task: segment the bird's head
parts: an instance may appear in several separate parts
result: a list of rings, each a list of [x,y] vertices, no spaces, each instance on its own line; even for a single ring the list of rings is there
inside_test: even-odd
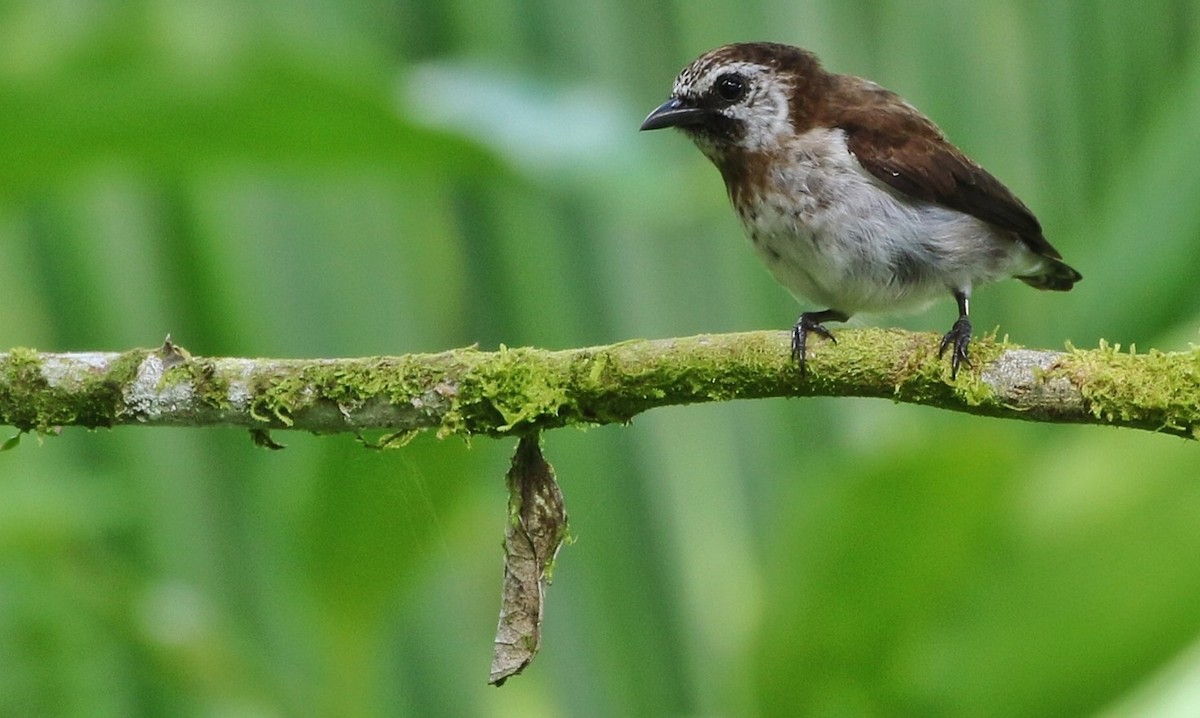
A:
[[[647,116],[639,129],[647,130],[676,127],[684,131],[718,167],[732,155],[744,152],[768,152],[783,145],[811,113],[812,105],[820,96],[820,81],[825,75],[814,55],[798,48],[770,43],[728,44],[704,54],[681,71],[675,81],[671,97]]]

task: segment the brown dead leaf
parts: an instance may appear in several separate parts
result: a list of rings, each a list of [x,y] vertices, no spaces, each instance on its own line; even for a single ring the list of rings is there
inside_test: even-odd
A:
[[[500,687],[510,676],[518,674],[533,660],[540,648],[545,587],[549,584],[554,559],[567,534],[567,514],[552,466],[542,457],[537,434],[520,438],[507,478],[509,497],[509,517],[505,539],[505,558],[502,600],[489,683]]]

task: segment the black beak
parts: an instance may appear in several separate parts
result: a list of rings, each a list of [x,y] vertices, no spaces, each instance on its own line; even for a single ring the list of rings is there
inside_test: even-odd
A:
[[[644,120],[639,129],[643,131],[672,127],[688,126],[700,124],[706,121],[709,115],[708,111],[702,108],[687,106],[683,100],[677,97],[673,97],[650,113]]]

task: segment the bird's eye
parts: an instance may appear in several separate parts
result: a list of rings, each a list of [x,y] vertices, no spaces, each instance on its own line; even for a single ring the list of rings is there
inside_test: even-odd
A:
[[[727,102],[732,103],[736,102],[744,97],[746,90],[746,82],[744,77],[735,73],[731,73],[720,76],[716,81],[714,86],[716,92],[721,99]]]

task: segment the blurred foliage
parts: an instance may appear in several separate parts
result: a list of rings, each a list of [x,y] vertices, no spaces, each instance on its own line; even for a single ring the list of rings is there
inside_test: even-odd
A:
[[[4,345],[64,351],[156,346],[168,332],[195,354],[319,357],[428,351],[474,343],[566,347],[626,339],[790,325],[799,310],[746,250],[715,171],[682,137],[634,131],[687,60],[722,42],[767,38],[811,47],[834,69],[869,76],[907,96],[1038,211],[1053,242],[1087,278],[1071,295],[1048,296],[1011,282],[977,294],[976,320],[1032,347],[1109,342],[1174,350],[1196,341],[1200,318],[1200,7],[1193,1],[752,0],[743,3],[252,0],[8,0],[0,3],[0,311]],[[349,438],[277,434],[287,451],[263,452],[242,431],[72,430],[0,454],[0,716],[230,716],[1035,715],[1180,716],[1200,713],[1200,458],[1194,445],[1154,435],[978,419],[874,401],[757,401],[656,411],[627,426],[550,433],[544,447],[562,482],[577,541],[559,556],[540,659],[500,691],[485,685],[499,600],[508,442],[418,440],[401,451],[371,452]],[[950,301],[914,318],[869,320],[943,331],[954,312]]]

